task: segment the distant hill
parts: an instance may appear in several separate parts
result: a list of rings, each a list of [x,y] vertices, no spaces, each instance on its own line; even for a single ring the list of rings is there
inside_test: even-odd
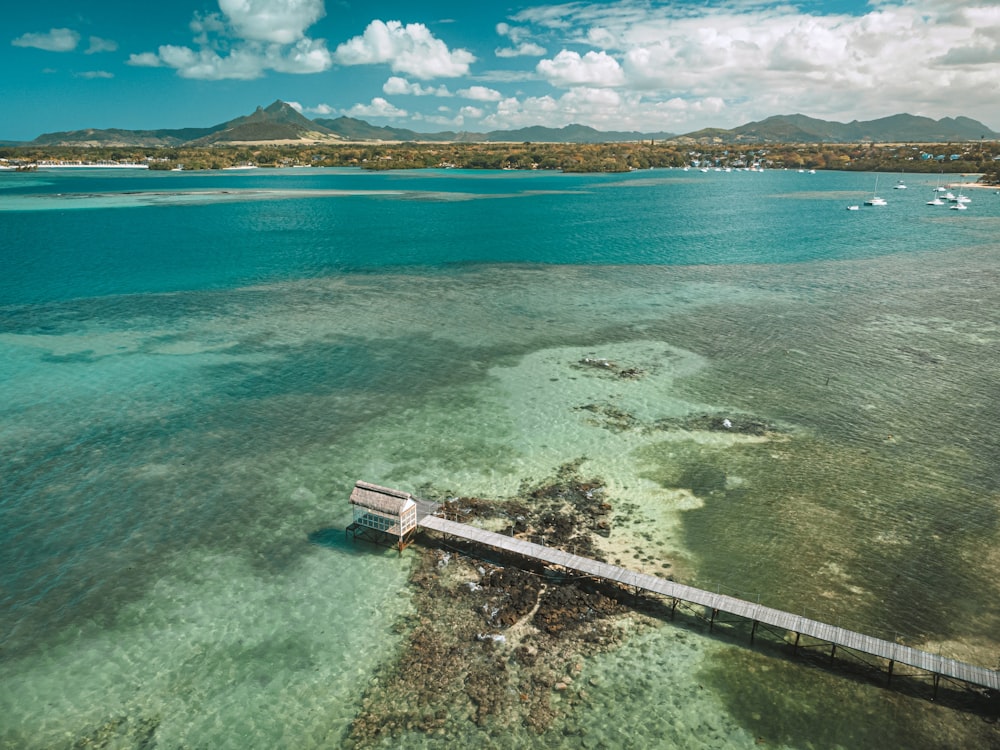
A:
[[[237,118],[226,123],[220,128],[187,144],[193,146],[270,141],[317,141],[342,140],[342,138],[328,129],[300,114],[295,108],[279,99],[266,108],[258,107],[256,111],[250,115]]]
[[[179,146],[213,132],[214,128],[187,128],[185,129],[139,130],[105,129],[87,129],[43,134],[29,143],[30,145],[47,146],[139,147],[160,146]]]
[[[455,141],[460,135],[452,131],[445,131],[437,133],[421,133],[408,129],[383,126],[375,126],[361,120],[345,116],[332,119],[314,119],[315,123],[347,140],[358,141],[365,141],[369,140],[415,142],[419,141],[450,142]]]
[[[900,114],[869,121],[853,121],[847,124],[817,119],[799,114],[773,116],[758,122],[751,122],[729,130],[707,129],[685,134],[681,139],[703,142],[712,140],[731,143],[854,143],[867,141],[874,142],[925,142],[929,143],[976,140],[982,138],[997,139],[1000,135],[980,122],[966,117],[934,119],[907,114]]]
[[[332,119],[317,119],[315,122],[349,140],[370,140],[420,142],[526,142],[549,143],[599,143],[646,140],[650,139],[665,140],[671,138],[674,134],[664,133],[646,134],[635,132],[600,131],[588,126],[574,124],[559,128],[536,126],[513,130],[496,130],[485,133],[444,131],[433,133],[421,133],[407,129],[371,125],[365,121],[347,117]]]
[[[709,128],[678,136],[664,132],[647,133],[597,130],[589,126],[573,124],[560,128],[536,126],[512,130],[496,130],[485,133],[448,131],[421,133],[408,129],[372,125],[362,120],[348,117],[310,120],[287,103],[277,100],[266,108],[258,107],[255,112],[211,127],[150,130],[90,129],[43,134],[26,145],[43,146],[163,147],[220,145],[243,143],[379,141],[470,143],[477,142],[601,143],[648,140],[702,143],[775,143],[940,142],[1000,139],[1000,134],[967,117],[945,118],[938,120],[907,114],[900,114],[875,120],[844,123],[822,120],[799,114],[775,116],[729,129]]]
[[[666,140],[674,137],[674,134],[660,132],[651,134],[638,132],[600,131],[588,126],[576,124],[571,124],[558,129],[536,126],[508,131],[491,131],[485,135],[484,140],[490,141],[586,143],[630,142],[644,140]]]
[[[282,141],[297,141],[308,142],[342,140],[339,136],[305,117],[285,102],[277,100],[266,108],[258,107],[254,113],[207,128],[194,128],[150,130],[90,129],[42,134],[29,145],[50,146],[156,147],[224,145],[230,143]]]

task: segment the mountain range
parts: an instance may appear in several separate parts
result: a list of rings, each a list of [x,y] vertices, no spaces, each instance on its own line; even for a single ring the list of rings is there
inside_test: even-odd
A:
[[[817,143],[906,142],[932,143],[1000,138],[1000,134],[968,117],[944,118],[939,120],[907,114],[899,114],[874,120],[843,123],[822,120],[799,114],[775,116],[729,129],[710,128],[679,135],[664,132],[646,133],[597,130],[588,126],[574,124],[560,128],[536,127],[481,133],[445,131],[433,133],[420,133],[407,129],[372,125],[364,121],[348,117],[310,120],[287,103],[277,100],[266,108],[260,107],[253,113],[211,127],[149,130],[92,129],[47,133],[24,145],[46,146],[161,147],[260,144],[330,143],[381,141],[470,143],[481,142],[524,142],[601,143],[647,140],[670,140],[695,143]]]

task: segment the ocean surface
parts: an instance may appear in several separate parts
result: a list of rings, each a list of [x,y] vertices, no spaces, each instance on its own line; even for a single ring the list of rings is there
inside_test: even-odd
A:
[[[991,668],[1000,667],[1000,389],[1000,194],[968,188],[968,211],[926,205],[939,177],[879,175],[885,207],[862,206],[875,189],[875,174],[655,170],[616,175],[459,171],[262,170],[202,173],[64,169],[0,175],[0,748],[337,748],[344,744],[371,677],[399,653],[413,603],[407,580],[415,549],[400,556],[362,543],[309,541],[349,523],[349,490],[358,478],[429,496],[472,495],[501,500],[574,460],[606,482],[612,507],[628,507],[641,523],[614,526],[607,549],[625,565],[650,571],[669,561],[677,578]],[[514,727],[500,734],[469,725],[456,734],[395,736],[385,747],[827,748],[1000,746],[991,717],[758,651],[738,640],[666,622],[582,663],[587,699],[545,733]],[[775,427],[766,437],[691,428],[704,415],[760,420]],[[631,381],[580,371],[588,357],[644,373]]]

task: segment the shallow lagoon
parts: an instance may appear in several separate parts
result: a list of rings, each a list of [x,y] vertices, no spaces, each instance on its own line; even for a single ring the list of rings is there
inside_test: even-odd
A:
[[[359,478],[421,492],[505,498],[574,459],[607,482],[612,507],[630,510],[606,542],[609,554],[638,569],[668,560],[680,581],[730,589],[764,602],[991,667],[997,666],[997,409],[992,374],[999,328],[996,261],[1000,198],[981,190],[966,213],[924,206],[935,181],[915,178],[882,209],[843,210],[870,192],[871,174],[657,172],[615,176],[447,172],[376,174],[297,169],[289,173],[0,175],[5,274],[0,283],[0,539],[1,742],[14,747],[67,747],[84,740],[131,745],[334,747],[342,741],[376,667],[392,661],[412,606],[406,578],[415,550],[401,557],[315,533],[344,526],[350,485]],[[485,746],[666,746],[788,746],[858,746],[872,740],[930,747],[998,739],[981,717],[748,650],[744,644],[667,623],[585,663],[590,695],[547,734],[465,732]],[[685,418],[705,414],[751,416],[778,425],[777,435],[763,440],[683,428]],[[639,369],[644,377],[624,381],[578,365],[592,356]],[[408,736],[407,745],[445,746],[456,737]]]

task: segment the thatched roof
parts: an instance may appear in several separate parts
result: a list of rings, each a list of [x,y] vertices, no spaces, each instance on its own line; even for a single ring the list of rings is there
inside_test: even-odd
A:
[[[373,510],[399,516],[403,509],[414,503],[411,494],[365,482],[357,481],[350,498],[350,503]]]

